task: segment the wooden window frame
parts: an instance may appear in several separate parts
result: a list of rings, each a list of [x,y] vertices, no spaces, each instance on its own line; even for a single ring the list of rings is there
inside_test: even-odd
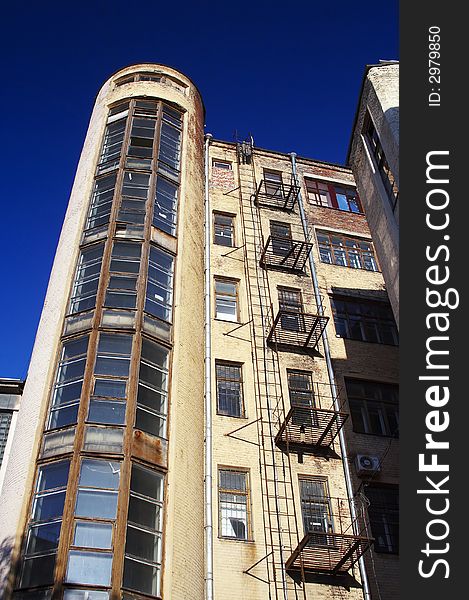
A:
[[[217,410],[217,414],[221,416],[225,416],[233,418],[246,418],[246,413],[244,397],[243,363],[221,360],[216,359],[215,362],[215,380],[216,388]],[[236,415],[221,411],[219,405],[218,382],[223,381],[229,382],[232,381],[238,381],[240,388],[240,393],[239,404],[240,414]],[[224,378],[219,378],[218,373],[218,366],[223,367],[233,367],[239,369],[239,380]]]
[[[239,291],[239,280],[235,279],[222,277],[218,276],[214,276],[214,307],[215,313],[214,318],[219,321],[231,323],[239,323],[240,321]],[[221,296],[226,296],[230,298],[235,298],[236,314],[234,320],[224,318],[218,315],[217,310],[217,300]],[[233,284],[235,287],[235,294],[231,294],[227,295],[223,294],[217,294],[217,282],[229,284]]]
[[[316,230],[316,236],[319,256],[321,261],[326,264],[363,270],[371,272],[380,272],[378,262],[374,248],[374,245],[371,239],[366,239],[344,234],[321,230]],[[367,251],[359,247],[350,248],[347,244],[347,240],[359,244],[360,242],[369,244],[371,250]],[[365,268],[365,257],[370,255],[375,267],[376,268],[370,269]],[[323,255],[320,250],[324,250],[329,253],[331,257],[331,261],[323,260]],[[360,266],[354,266],[353,262],[350,258],[358,254]],[[343,245],[339,246],[333,242],[332,238],[340,238]],[[346,264],[342,264],[336,260],[338,255],[344,257]],[[320,236],[328,237],[328,241],[326,242],[320,240]]]
[[[213,216],[212,222],[213,226],[213,244],[221,246],[228,248],[236,248],[236,215],[229,213],[214,210],[212,214]],[[231,232],[231,241],[230,245],[221,244],[217,242],[216,234],[216,230],[217,224],[216,222],[217,216],[220,216],[231,219],[231,225],[229,225]]]
[[[304,177],[306,192],[306,197],[310,205],[322,208],[332,208],[344,213],[359,214],[364,214],[362,204],[356,189],[352,184],[332,182],[327,180],[318,179],[314,179],[314,177]],[[328,196],[330,204],[325,205],[315,200],[311,200],[310,193],[315,193],[319,198],[319,184],[321,184],[325,187],[327,187]],[[338,199],[337,198],[339,190],[345,190],[345,194],[348,206],[348,210],[340,208]],[[352,198],[352,195],[359,211],[352,210],[351,206],[353,206],[349,197]]]
[[[243,542],[253,542],[253,538],[251,492],[250,469],[242,467],[219,465],[217,471],[217,486],[218,508],[218,539]],[[246,537],[241,538],[241,537],[222,535],[222,518],[221,501],[220,497],[222,493],[234,493],[241,496],[241,495],[246,497]],[[226,488],[221,488],[220,483],[220,474],[222,471],[245,475],[246,491],[233,490]]]

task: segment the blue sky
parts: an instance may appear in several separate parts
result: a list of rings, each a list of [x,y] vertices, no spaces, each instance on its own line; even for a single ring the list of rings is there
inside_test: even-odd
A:
[[[232,140],[236,129],[242,137],[251,132],[257,146],[339,163],[344,163],[365,64],[398,58],[398,5],[396,0],[345,2],[239,0],[231,3],[221,0],[198,0],[174,2],[147,0],[129,3],[118,0],[83,0],[79,2],[27,2],[8,4],[2,11],[1,53],[3,65],[2,127],[0,196],[2,200],[3,225],[0,240],[1,310],[0,377],[25,377],[56,246],[94,99],[102,83],[117,69],[136,62],[160,62],[177,68],[193,79],[203,95],[207,113],[205,130],[220,139]]]

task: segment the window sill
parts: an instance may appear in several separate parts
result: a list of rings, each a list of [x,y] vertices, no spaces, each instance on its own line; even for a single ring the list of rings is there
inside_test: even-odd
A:
[[[242,539],[233,537],[225,536],[218,535],[218,539],[222,541],[235,542],[249,544],[253,544],[256,542],[252,539]]]
[[[349,265],[342,265],[328,262],[320,260],[321,264],[328,265],[328,266],[346,268],[350,269],[354,271],[365,272],[372,273],[381,274],[381,270],[373,270],[362,268],[358,268],[352,267]]]
[[[237,320],[235,321],[227,319],[223,319],[219,317],[215,316],[214,319],[216,321],[224,323],[230,323],[236,325],[242,324]]]

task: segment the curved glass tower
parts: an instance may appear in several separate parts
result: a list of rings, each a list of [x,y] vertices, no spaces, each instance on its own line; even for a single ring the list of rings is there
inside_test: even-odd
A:
[[[203,281],[203,105],[197,89],[187,77],[163,65],[143,64],[124,68],[108,80],[98,94],[67,211],[34,350],[23,401],[30,411],[31,421],[23,417],[17,425],[28,441],[11,460],[18,463],[17,479],[4,482],[9,489],[25,495],[24,506],[3,506],[3,517],[10,511],[12,532],[22,530],[10,550],[15,565],[7,586],[7,597],[78,600],[153,598],[171,595],[172,585],[186,585],[177,575],[191,561],[190,597],[203,597]],[[40,418],[44,424],[40,435],[33,431],[33,418]],[[187,503],[187,489],[194,497],[194,503]]]

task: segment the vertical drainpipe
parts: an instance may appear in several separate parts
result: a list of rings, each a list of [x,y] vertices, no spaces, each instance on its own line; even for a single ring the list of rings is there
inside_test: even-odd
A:
[[[345,435],[342,427],[339,431],[339,439],[347,491],[350,501],[351,516],[355,523],[357,515],[353,499],[353,488],[348,458]],[[333,395],[334,409],[338,412],[340,411],[337,390],[328,341],[327,330],[323,331],[323,343],[328,375]],[[323,316],[324,312],[321,300],[315,265],[312,253],[309,253],[309,263],[316,302],[319,314]],[[360,573],[363,584],[363,592],[365,600],[371,600],[370,588],[363,557],[362,555],[358,560]],[[307,228],[307,224],[300,190],[298,197],[298,202],[304,235],[306,240],[308,235]],[[296,166],[296,152],[290,153],[292,165],[292,170],[295,184],[298,185],[297,171]]]
[[[205,295],[205,389],[204,407],[205,411],[205,440],[204,444],[205,456],[205,578],[205,600],[213,600],[213,526],[212,503],[212,413],[211,390],[211,281],[210,258],[211,236],[211,221],[209,187],[209,147],[212,135],[206,133],[205,140],[205,221],[204,227],[205,235],[204,255]]]

